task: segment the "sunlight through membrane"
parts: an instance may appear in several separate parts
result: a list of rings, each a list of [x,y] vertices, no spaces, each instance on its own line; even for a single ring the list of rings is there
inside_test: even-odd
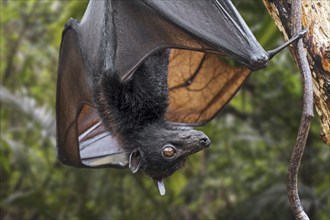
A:
[[[168,71],[169,103],[169,108],[166,117],[169,121],[181,124],[199,125],[204,124],[211,120],[231,99],[239,89],[243,83],[249,76],[250,70],[241,65],[235,66],[228,62],[228,59],[222,59],[223,55],[187,50],[175,49],[171,49]]]

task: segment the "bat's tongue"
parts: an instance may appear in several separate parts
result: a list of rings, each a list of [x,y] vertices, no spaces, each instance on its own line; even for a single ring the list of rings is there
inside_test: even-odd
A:
[[[162,196],[165,195],[166,192],[165,187],[163,180],[164,179],[159,180],[155,180],[154,178],[154,182],[161,196],[162,194]]]

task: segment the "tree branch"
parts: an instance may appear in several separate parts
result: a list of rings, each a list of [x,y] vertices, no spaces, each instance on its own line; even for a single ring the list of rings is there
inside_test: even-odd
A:
[[[319,0],[302,0],[302,24],[303,28],[307,28],[309,31],[305,36],[303,40],[313,80],[314,101],[315,107],[319,117],[321,128],[320,135],[324,143],[330,146],[330,65],[330,43],[329,39],[330,33],[330,26],[327,24],[330,19],[330,4],[327,4],[327,1]],[[286,41],[292,34],[292,25],[289,13],[293,7],[291,3],[293,1],[273,0],[263,0],[264,4],[277,26],[283,34]],[[291,50],[297,62],[298,64],[296,53]]]
[[[313,116],[313,89],[311,73],[308,63],[306,54],[303,47],[303,43],[301,39],[297,43],[296,47],[293,49],[295,52],[298,65],[302,76],[303,86],[303,110],[297,138],[291,157],[289,165],[288,174],[288,181],[287,185],[289,201],[292,209],[297,220],[309,220],[309,218],[304,211],[299,197],[297,183],[298,185],[298,172],[300,164],[304,151]],[[293,35],[297,33],[301,30],[301,0],[293,0],[292,5],[292,12],[291,12]]]
[[[295,146],[294,146],[289,165],[288,174],[288,185],[287,183],[289,201],[296,219],[303,220],[307,220],[309,219],[307,215],[304,211],[299,197],[297,185],[298,183],[298,172],[302,156],[305,148],[313,114],[313,79],[310,67],[314,70],[318,69],[315,62],[309,63],[307,59],[307,55],[304,51],[302,38],[291,51],[297,63],[301,73],[303,84],[303,110],[300,124]],[[315,43],[314,46],[319,47],[324,44],[318,44],[313,41],[314,26],[307,22],[305,17],[309,17],[308,12],[306,15],[306,7],[313,9],[307,0],[304,1],[304,6],[302,6],[301,0],[293,0],[289,2],[277,0],[269,1],[271,0],[264,0],[264,3],[269,12],[272,16],[276,24],[287,38],[293,36],[301,30],[302,24],[309,29],[308,37],[304,38],[305,42],[311,42]],[[329,108],[324,107],[321,111],[328,112]],[[302,23],[302,8],[303,10],[304,19]],[[314,91],[319,91],[317,87]],[[322,95],[325,93],[321,92],[322,93],[317,93]],[[291,16],[289,13],[291,7]],[[320,5],[320,1],[316,4]],[[323,87],[322,91],[327,87]],[[320,103],[316,103],[318,107]],[[321,119],[321,126],[323,123]],[[310,52],[308,56],[311,56]]]

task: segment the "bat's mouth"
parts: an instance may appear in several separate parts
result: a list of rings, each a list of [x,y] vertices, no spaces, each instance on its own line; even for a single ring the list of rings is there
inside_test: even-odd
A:
[[[184,168],[185,167],[187,163],[186,158],[184,158],[181,162],[179,168],[180,169]]]

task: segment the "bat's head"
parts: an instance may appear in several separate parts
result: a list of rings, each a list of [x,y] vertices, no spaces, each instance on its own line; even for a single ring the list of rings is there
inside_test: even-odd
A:
[[[209,138],[202,132],[191,129],[185,129],[172,126],[159,126],[151,125],[153,126],[148,126],[135,134],[131,134],[129,139],[134,139],[129,141],[130,144],[134,143],[135,146],[130,146],[130,149],[134,149],[129,154],[129,166],[132,172],[134,173],[141,169],[147,174],[152,177],[161,195],[165,195],[165,189],[163,183],[163,179],[169,176],[177,170],[183,167],[188,156],[197,152],[209,146],[210,142]]]

